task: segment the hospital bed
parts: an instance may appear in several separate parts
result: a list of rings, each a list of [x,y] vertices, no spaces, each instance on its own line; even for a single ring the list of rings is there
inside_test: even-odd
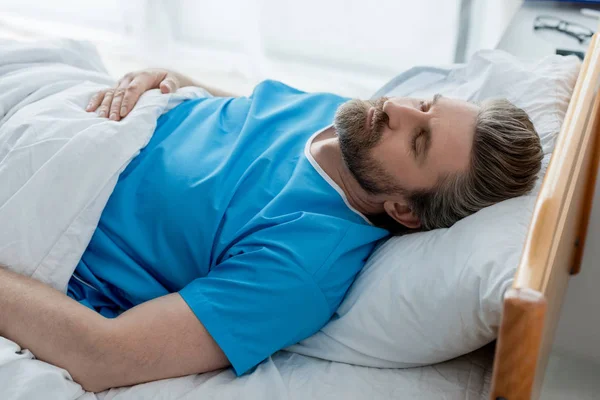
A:
[[[500,327],[494,364],[491,394],[490,398],[496,400],[506,399],[511,400],[539,398],[561,308],[570,276],[579,273],[591,210],[600,153],[598,137],[600,127],[598,85],[600,74],[600,45],[597,33],[593,38],[581,69],[558,141],[538,196],[522,256],[512,287],[505,295],[502,322]],[[577,394],[571,394],[572,398],[577,398]]]
[[[282,352],[258,368],[259,374],[275,369],[282,380],[270,388],[257,389],[261,385],[257,376],[243,377],[247,382],[238,386],[240,390],[251,390],[253,379],[258,392],[269,398],[264,389],[277,398],[327,398],[478,399],[507,400],[536,399],[540,397],[546,369],[569,277],[578,272],[580,268],[591,210],[600,153],[599,128],[600,99],[597,95],[600,76],[600,41],[596,34],[592,41],[580,71],[560,134],[537,199],[521,259],[512,286],[505,295],[502,320],[496,345],[492,344],[472,353],[447,362],[425,367],[406,369],[382,369],[354,366]],[[229,390],[236,385],[232,374],[224,372],[213,375],[228,385],[219,385],[221,390]],[[208,389],[212,377],[198,377]],[[128,392],[116,388],[115,399]],[[203,393],[227,395],[218,390]],[[577,398],[577,394],[572,394],[569,398]],[[106,399],[112,398],[110,390]]]
[[[512,287],[505,296],[503,318],[496,347],[493,343],[463,357],[425,367],[402,369],[379,369],[323,360],[288,352],[279,352],[257,367],[253,373],[238,378],[229,370],[153,382],[126,388],[118,388],[96,394],[86,393],[76,384],[65,379],[65,373],[55,367],[30,359],[23,360],[21,370],[11,369],[12,375],[3,375],[2,365],[3,357],[13,357],[19,350],[9,344],[0,348],[0,393],[30,398],[44,394],[45,398],[100,399],[224,398],[297,399],[321,398],[382,399],[392,398],[409,399],[526,399],[539,397],[556,326],[570,274],[578,272],[590,213],[598,162],[598,145],[597,141],[599,100],[596,95],[600,70],[600,42],[594,37],[578,78],[562,129],[537,200],[524,251]],[[2,393],[3,386],[19,382],[20,388]],[[48,384],[53,376],[62,382],[61,386]]]

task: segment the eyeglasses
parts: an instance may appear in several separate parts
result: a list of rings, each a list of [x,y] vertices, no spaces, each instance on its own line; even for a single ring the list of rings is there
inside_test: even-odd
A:
[[[537,16],[534,22],[534,30],[544,29],[555,30],[564,33],[577,39],[581,43],[593,36],[594,31],[585,26],[567,21],[551,16]]]

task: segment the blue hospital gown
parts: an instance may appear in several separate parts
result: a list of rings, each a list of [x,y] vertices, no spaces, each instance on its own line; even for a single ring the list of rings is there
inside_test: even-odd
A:
[[[307,94],[275,81],[265,81],[257,86],[250,97],[232,98],[204,98],[187,101],[160,117],[150,142],[123,172],[103,212],[97,228],[69,284],[68,295],[108,317],[157,297],[178,292],[226,355],[238,375],[245,373],[275,352],[314,334],[329,320],[378,240],[387,236],[388,232],[372,225],[348,206],[340,188],[325,175],[308,151],[308,145],[317,133],[332,123],[337,107],[347,99],[326,93]]]

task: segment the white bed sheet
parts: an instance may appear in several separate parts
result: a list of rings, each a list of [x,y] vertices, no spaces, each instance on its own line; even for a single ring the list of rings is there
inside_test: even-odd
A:
[[[489,345],[474,352],[446,362],[426,367],[403,369],[383,369],[359,366],[323,360],[284,351],[278,352],[256,368],[252,373],[237,378],[231,369],[151,382],[128,387],[112,389],[99,393],[84,392],[80,385],[72,381],[69,374],[65,370],[35,359],[29,351],[20,349],[15,343],[0,338],[0,365],[0,399],[5,400],[34,400],[41,399],[64,400],[96,400],[229,399],[286,400],[327,399],[380,400],[388,399],[407,400],[481,400],[489,398],[494,346]]]
[[[470,354],[433,366],[405,369],[382,369],[358,366],[322,360],[283,351],[276,354],[250,374],[239,378],[230,370],[147,383],[128,388],[113,389],[96,395],[99,400],[166,399],[251,399],[274,400],[339,399],[366,400],[394,399],[427,400],[439,399],[452,400],[488,399],[492,370],[493,346],[487,346]]]

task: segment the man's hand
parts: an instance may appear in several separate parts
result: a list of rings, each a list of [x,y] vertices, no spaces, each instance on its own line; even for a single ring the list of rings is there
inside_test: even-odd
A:
[[[100,117],[107,117],[114,121],[118,121],[126,116],[133,108],[143,93],[149,90],[159,88],[163,94],[172,93],[181,87],[190,86],[194,86],[202,88],[214,96],[221,97],[236,97],[236,95],[226,91],[201,84],[182,74],[164,69],[148,69],[140,71],[128,73],[118,81],[117,86],[113,88],[102,90],[93,96],[86,107],[86,111],[91,112],[96,111]]]
[[[91,98],[85,110],[89,112],[96,111],[100,117],[108,117],[112,120],[118,121],[125,116],[131,111],[141,95],[145,92],[152,89],[160,88],[162,93],[173,93],[181,86],[180,77],[176,74],[163,69],[147,69],[141,71],[128,73],[119,80],[115,88],[106,89],[99,92]]]
[[[148,381],[216,370],[230,365],[227,358],[179,294],[173,293],[139,305],[112,319],[107,319],[60,292],[33,279],[16,274],[0,267],[0,335],[30,350],[39,359],[66,369],[84,389],[95,392],[118,386],[131,385]]]

